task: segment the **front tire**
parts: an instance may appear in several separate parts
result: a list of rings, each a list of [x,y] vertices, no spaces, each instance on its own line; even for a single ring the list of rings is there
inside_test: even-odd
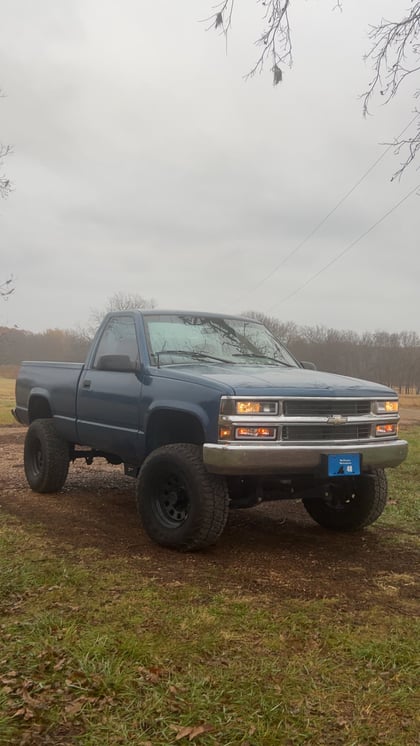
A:
[[[201,447],[193,444],[170,444],[154,450],[146,459],[141,469],[137,484],[137,507],[144,528],[151,539],[158,544],[183,551],[197,551],[215,543],[225,527],[229,506],[229,497],[226,480],[222,477],[208,473],[203,464]]]
[[[372,524],[383,513],[387,500],[387,481],[385,473],[381,468],[356,478],[351,479],[342,485],[337,481],[332,488],[327,499],[302,499],[303,505],[311,517],[320,525],[328,529],[338,531],[355,531]]]
[[[31,423],[26,434],[24,449],[24,468],[27,481],[33,491],[40,493],[50,493],[60,491],[67,478],[69,463],[69,445],[57,432],[53,419],[38,419]]]

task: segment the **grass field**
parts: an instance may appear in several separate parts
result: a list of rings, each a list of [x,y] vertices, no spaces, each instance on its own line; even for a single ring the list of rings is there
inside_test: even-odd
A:
[[[0,426],[5,425],[12,424],[14,421],[11,411],[15,404],[15,380],[7,378],[0,377]]]
[[[412,583],[418,549],[420,461],[420,427],[402,433],[410,442],[410,459],[390,475],[390,505],[378,525],[385,527],[389,550],[407,547],[410,559],[405,578],[383,577],[384,595],[369,606],[344,604],[334,583],[325,598],[285,596],[277,602],[267,593],[246,591],[230,582],[223,591],[224,566],[209,559],[208,574],[200,582],[161,580],[143,574],[133,557],[108,556],[98,550],[80,550],[47,540],[36,525],[27,526],[0,510],[0,745],[33,746],[112,746],[116,745],[153,746],[191,742],[204,746],[417,746],[420,729],[418,701],[420,646],[418,608],[403,599],[394,604],[396,583]],[[158,569],[171,565],[171,552],[161,552]],[[0,397],[10,398],[11,390],[0,381]],[[212,584],[217,576],[217,592]]]
[[[91,553],[64,554],[3,518],[0,563],[2,578],[0,602],[1,606],[0,744],[82,744],[86,746],[127,744],[160,746],[193,741],[203,745],[302,746],[415,746],[418,742],[418,713],[415,694],[419,675],[419,626],[414,616],[379,606],[364,611],[343,609],[333,595],[322,600],[288,599],[274,606],[270,598],[231,592],[212,594],[208,587],[181,583],[153,583],[118,559],[107,559]]]
[[[420,407],[420,395],[412,394],[410,395],[400,395],[399,399],[400,401],[401,406],[408,407]]]

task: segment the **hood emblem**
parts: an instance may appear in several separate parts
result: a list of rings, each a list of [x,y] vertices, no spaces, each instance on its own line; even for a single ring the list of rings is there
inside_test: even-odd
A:
[[[327,418],[327,424],[334,425],[342,425],[347,423],[348,422],[348,418],[344,416],[340,415],[333,415]]]

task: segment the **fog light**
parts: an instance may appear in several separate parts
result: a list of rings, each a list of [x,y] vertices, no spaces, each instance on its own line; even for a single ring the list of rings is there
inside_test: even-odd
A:
[[[396,424],[382,424],[376,426],[376,436],[386,436],[397,435],[398,433],[398,425]]]
[[[235,431],[235,439],[265,439],[272,440],[276,438],[276,428],[272,427],[238,427]]]

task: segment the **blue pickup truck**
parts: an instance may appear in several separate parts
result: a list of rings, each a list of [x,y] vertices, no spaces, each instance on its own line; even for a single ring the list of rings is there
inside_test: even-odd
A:
[[[267,500],[300,499],[312,518],[327,529],[347,531],[360,529],[374,522],[384,510],[387,498],[386,467],[397,467],[407,456],[407,443],[398,438],[398,397],[392,389],[379,384],[317,371],[312,364],[299,362],[261,323],[249,318],[207,313],[141,310],[107,314],[97,333],[85,363],[23,362],[17,380],[15,418],[28,427],[24,447],[24,467],[28,483],[34,492],[58,492],[64,485],[71,461],[82,458],[89,464],[98,456],[113,464],[123,464],[125,473],[137,479],[137,507],[145,530],[156,543],[181,550],[197,550],[214,543],[223,531],[230,508],[248,508]]]

